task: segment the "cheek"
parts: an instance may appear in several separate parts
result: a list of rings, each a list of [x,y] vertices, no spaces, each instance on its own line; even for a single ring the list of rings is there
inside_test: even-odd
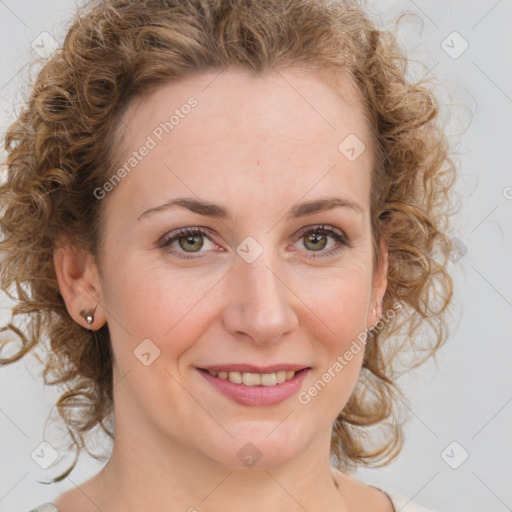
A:
[[[357,271],[357,266],[335,280],[331,280],[331,286],[328,293],[320,293],[310,298],[313,305],[311,309],[317,314],[309,316],[311,324],[307,328],[316,335],[315,355],[316,367],[311,380],[297,398],[299,403],[306,408],[310,406],[322,411],[322,415],[330,425],[345,406],[357,383],[361,368],[365,351],[366,323],[370,294],[369,287],[370,283],[362,266]]]
[[[371,287],[372,283],[371,270],[371,264],[366,254],[360,254],[348,259],[336,268],[320,269],[313,269],[308,277],[302,270],[300,278],[301,290],[301,297],[317,316],[317,321],[325,326],[327,338],[334,337],[339,340],[346,338],[348,333],[354,334],[354,330],[363,330],[366,326],[366,320],[371,298]]]
[[[125,367],[134,363],[133,352],[143,340],[151,340],[162,354],[170,355],[174,360],[196,340],[204,330],[203,324],[206,319],[205,307],[208,295],[218,280],[220,276],[204,272],[199,275],[198,269],[172,269],[168,266],[143,267],[135,262],[127,261],[110,271],[104,294],[110,332],[118,363],[124,362]]]
[[[312,310],[307,316],[309,324],[306,328],[316,337],[315,352],[316,371],[305,392],[298,397],[301,404],[307,404],[313,401],[324,410],[331,422],[343,408],[350,396],[358,379],[364,355],[368,310],[371,298],[371,262],[365,255],[359,254],[334,272],[330,269],[330,274],[315,280],[315,293],[310,293],[303,300]]]

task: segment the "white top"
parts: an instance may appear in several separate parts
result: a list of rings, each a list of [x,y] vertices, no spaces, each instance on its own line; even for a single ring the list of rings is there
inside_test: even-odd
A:
[[[388,495],[394,506],[395,512],[434,512],[423,507],[417,504],[405,497],[401,495],[384,491],[383,492]],[[28,512],[60,512],[55,505],[51,503],[47,503],[33,509]]]
[[[416,503],[405,497],[401,495],[394,493],[386,492],[386,493],[392,501],[395,512],[434,512],[433,510],[424,508]],[[47,511],[50,512],[57,512],[55,511]]]

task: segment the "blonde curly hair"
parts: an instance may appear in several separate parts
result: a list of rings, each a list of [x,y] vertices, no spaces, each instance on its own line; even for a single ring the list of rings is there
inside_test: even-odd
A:
[[[445,267],[451,243],[446,235],[454,167],[449,157],[447,139],[438,122],[438,104],[426,80],[413,84],[406,79],[408,61],[391,31],[379,30],[356,0],[94,0],[78,11],[61,48],[41,68],[24,108],[5,134],[6,179],[0,190],[1,212],[1,289],[16,301],[11,322],[1,330],[14,332],[22,345],[16,353],[0,360],[2,364],[14,362],[47,341],[43,376],[46,384],[58,384],[66,388],[56,405],[71,437],[70,447],[75,449],[75,461],[56,481],[70,474],[81,451],[86,448],[86,435],[95,427],[103,428],[112,438],[113,385],[112,378],[112,354],[107,324],[95,333],[73,322],[60,295],[52,255],[62,234],[97,257],[101,239],[103,201],[96,200],[94,192],[117,167],[121,115],[135,97],[149,94],[155,87],[202,71],[238,67],[257,75],[293,66],[319,71],[336,88],[336,77],[348,75],[357,87],[372,129],[374,158],[371,187],[371,209],[375,262],[379,259],[378,245],[383,238],[389,251],[388,282],[382,310],[397,312],[368,336],[361,373],[353,393],[333,425],[331,452],[340,469],[388,464],[402,448],[402,424],[396,413],[401,392],[396,384],[397,362],[407,347],[415,356],[401,366],[415,367],[437,351],[447,338],[447,315],[452,295],[452,281]],[[377,427],[379,440],[368,435]],[[22,328],[15,319],[25,319]],[[4,338],[2,350],[10,340]]]

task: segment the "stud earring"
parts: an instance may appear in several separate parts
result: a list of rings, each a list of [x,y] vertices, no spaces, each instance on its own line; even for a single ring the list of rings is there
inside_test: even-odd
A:
[[[82,310],[80,311],[80,315],[84,318],[87,324],[90,325],[94,322],[94,316],[95,308],[89,311]]]

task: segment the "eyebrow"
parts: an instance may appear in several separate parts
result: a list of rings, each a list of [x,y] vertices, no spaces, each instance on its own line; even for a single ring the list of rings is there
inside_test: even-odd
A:
[[[221,205],[203,201],[195,198],[176,198],[166,202],[159,206],[148,209],[138,216],[137,220],[140,220],[147,215],[173,208],[177,206],[185,208],[200,215],[226,220],[233,220],[233,216],[227,208]],[[292,219],[323,212],[336,208],[347,208],[360,214],[364,215],[364,210],[359,204],[349,200],[337,197],[329,197],[302,202],[296,204],[286,213],[286,218]]]

